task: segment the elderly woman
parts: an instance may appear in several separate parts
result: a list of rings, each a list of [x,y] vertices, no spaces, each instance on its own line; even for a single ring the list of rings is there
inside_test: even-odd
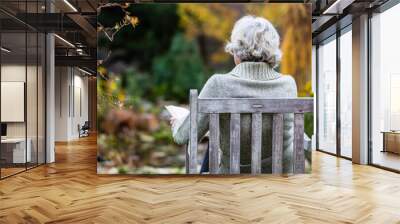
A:
[[[230,42],[226,46],[226,51],[232,55],[236,65],[233,70],[225,74],[215,74],[208,80],[199,94],[199,98],[290,98],[297,97],[297,90],[295,80],[290,76],[281,74],[273,69],[279,65],[281,57],[281,52],[279,48],[280,39],[279,35],[273,25],[267,20],[261,17],[249,16],[245,16],[236,22],[233,29]],[[240,165],[241,173],[247,173],[251,172],[251,117],[248,113],[241,116],[241,157]],[[271,173],[272,119],[271,115],[263,115],[262,123],[262,173]],[[293,137],[293,115],[287,114],[284,117],[284,159],[283,164],[285,173],[290,173],[292,165]],[[222,151],[220,169],[220,173],[229,173],[229,115],[222,115],[220,119],[221,142],[220,147]],[[178,126],[174,120],[172,123],[173,137],[177,144],[184,144],[188,143],[189,135],[189,116]],[[204,115],[200,115],[198,125],[199,138],[204,136],[208,130],[208,117]]]

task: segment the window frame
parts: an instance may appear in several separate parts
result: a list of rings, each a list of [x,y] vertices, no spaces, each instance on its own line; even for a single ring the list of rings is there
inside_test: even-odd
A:
[[[340,51],[340,40],[341,36],[347,33],[352,31],[352,22],[350,22],[343,27],[336,27],[336,32],[325,38],[319,41],[315,44],[316,48],[316,62],[315,66],[316,76],[316,111],[316,150],[331,155],[348,160],[352,160],[353,158],[342,155],[341,148],[341,119],[340,115],[341,109],[340,107],[341,103],[341,94],[340,90],[341,78],[341,71],[340,62],[341,58]],[[325,44],[332,41],[336,41],[336,94],[336,152],[334,153],[328,151],[320,148],[319,129],[320,129],[319,124],[320,115],[319,112],[320,105],[319,104],[319,83],[320,79],[319,68],[319,62],[320,58],[318,48],[319,50],[320,45]],[[344,20],[349,19],[345,17]]]

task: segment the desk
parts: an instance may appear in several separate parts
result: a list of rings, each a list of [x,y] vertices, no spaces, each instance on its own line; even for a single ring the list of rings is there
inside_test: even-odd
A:
[[[2,150],[1,154],[2,158],[0,159],[4,159],[7,163],[12,163],[16,164],[28,162],[31,162],[31,148],[32,142],[30,138],[28,138],[26,142],[28,143],[26,149],[26,154],[25,151],[25,138],[4,138],[6,139],[1,139],[1,150]]]
[[[383,134],[383,152],[390,152],[398,154],[400,154],[400,131],[384,131]]]

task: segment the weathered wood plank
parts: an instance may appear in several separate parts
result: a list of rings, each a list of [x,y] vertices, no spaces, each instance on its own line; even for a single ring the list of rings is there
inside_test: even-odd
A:
[[[283,170],[283,118],[283,114],[275,114],[273,115],[272,134],[272,173],[275,174],[282,174]]]
[[[185,170],[186,174],[189,174],[189,155],[190,143],[189,141],[188,146],[187,144],[185,149],[186,151],[185,155],[186,153],[185,166]]]
[[[296,113],[294,116],[294,142],[293,159],[293,163],[294,167],[293,171],[295,174],[300,173],[304,173],[305,171],[305,164],[304,143],[304,114],[300,113]]]
[[[219,114],[210,114],[210,122],[209,129],[210,137],[209,158],[209,168],[210,174],[218,174],[219,168],[219,153],[220,143],[219,118]]]
[[[252,123],[251,146],[252,150],[251,163],[251,170],[252,174],[260,174],[261,172],[261,155],[262,139],[262,114],[260,113],[253,113],[252,116]]]
[[[197,90],[190,90],[190,129],[189,150],[189,164],[187,164],[189,168],[189,174],[196,174],[197,172],[197,155],[198,137],[197,116],[198,108],[197,106],[198,94]]]
[[[305,166],[303,145],[304,141],[303,137],[304,129],[304,112],[313,112],[313,98],[272,98],[268,99],[258,98],[204,98],[198,99],[197,90],[191,90],[190,100],[191,104],[190,108],[191,112],[190,123],[190,143],[195,142],[195,144],[189,144],[189,148],[187,152],[188,173],[197,173],[197,117],[198,113],[215,114],[210,116],[210,138],[210,173],[217,173],[219,165],[218,151],[220,142],[219,121],[218,113],[231,113],[230,134],[231,134],[230,143],[230,174],[240,173],[240,113],[252,113],[252,131],[252,173],[261,173],[261,153],[262,137],[257,141],[258,136],[262,134],[262,113],[279,114],[274,116],[273,130],[273,173],[278,174],[282,173],[283,161],[283,113],[295,113],[295,135],[293,155],[295,173],[304,173]],[[259,122],[260,127],[256,126]]]
[[[230,124],[230,173],[233,174],[239,174],[240,172],[240,114],[234,113],[232,115],[231,113]]]
[[[251,98],[235,98],[217,99],[215,98],[209,99],[202,98],[198,100],[199,113],[254,113],[258,112],[263,113],[296,113],[313,112],[313,98],[280,98],[269,99]]]

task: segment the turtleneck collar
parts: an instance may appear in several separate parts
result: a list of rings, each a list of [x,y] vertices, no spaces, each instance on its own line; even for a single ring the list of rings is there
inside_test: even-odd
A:
[[[228,74],[242,78],[247,79],[256,80],[260,80],[264,81],[276,79],[282,76],[282,75],[274,70],[269,64],[262,62],[241,62],[233,68],[233,70]]]

